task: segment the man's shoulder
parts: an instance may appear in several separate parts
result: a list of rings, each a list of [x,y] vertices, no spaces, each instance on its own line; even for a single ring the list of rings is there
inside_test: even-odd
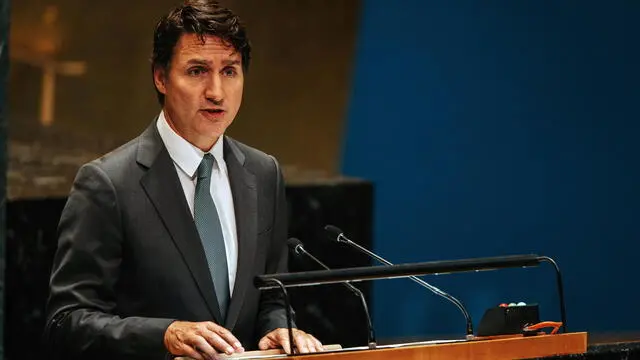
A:
[[[124,144],[108,152],[84,165],[84,166],[97,167],[111,179],[125,178],[134,175],[131,171],[137,168],[136,161],[140,139],[140,135]]]
[[[263,151],[251,146],[241,142],[231,137],[225,136],[228,144],[228,151],[239,152],[244,159],[246,165],[250,167],[268,168],[273,169],[274,165],[277,165],[277,161],[274,156],[270,155]]]
[[[139,142],[139,137],[135,137],[137,138],[132,139],[126,143],[107,153],[92,161],[97,165],[106,169],[123,165],[123,162],[131,161],[135,161],[136,156]]]

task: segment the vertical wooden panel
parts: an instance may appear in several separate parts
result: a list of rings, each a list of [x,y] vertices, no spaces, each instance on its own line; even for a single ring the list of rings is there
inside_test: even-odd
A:
[[[9,78],[9,103],[12,109],[11,119],[9,198],[63,196],[67,194],[76,171],[82,163],[109,151],[140,133],[159,112],[151,77],[150,58],[154,25],[160,17],[179,1],[157,0],[82,2],[71,0],[22,0],[14,5],[12,16],[12,66]],[[350,86],[349,82],[359,0],[229,0],[223,2],[239,14],[247,24],[254,50],[253,61],[245,87],[245,97],[239,116],[229,130],[230,135],[278,157],[287,170],[296,169],[313,170],[317,173],[333,174],[337,172],[342,129]],[[78,70],[55,74],[54,95],[43,110],[43,78],[47,64],[77,64]],[[43,120],[44,110],[51,110],[52,115]]]
[[[232,126],[230,133],[249,143],[274,153],[286,165],[294,166],[299,170],[315,170],[331,174],[337,173],[342,131],[350,90],[350,77],[358,16],[359,2],[351,0],[301,0],[267,1],[236,0],[232,3],[241,16],[245,17],[254,47],[254,62],[248,78],[244,106],[240,113],[237,123]]]
[[[4,317],[5,263],[5,244],[6,232],[5,215],[6,193],[6,121],[7,108],[5,104],[5,91],[7,75],[9,65],[7,40],[8,42],[9,20],[9,0],[0,0],[0,360],[4,358]]]

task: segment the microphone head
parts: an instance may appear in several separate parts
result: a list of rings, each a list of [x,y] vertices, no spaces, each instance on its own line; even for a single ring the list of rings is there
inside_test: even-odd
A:
[[[299,246],[303,246],[303,243],[298,239],[294,237],[287,239],[287,243],[288,247],[292,250],[295,250],[297,254],[297,249],[295,249]]]
[[[325,225],[324,229],[328,234],[328,235],[332,241],[336,241],[340,242],[342,237],[343,237],[343,231],[339,228],[333,225]]]

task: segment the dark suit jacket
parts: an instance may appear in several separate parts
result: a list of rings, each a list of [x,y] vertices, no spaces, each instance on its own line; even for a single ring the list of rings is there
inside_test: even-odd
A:
[[[247,349],[255,348],[260,337],[273,329],[286,326],[285,307],[277,293],[260,293],[253,285],[253,277],[260,274],[286,271],[287,214],[283,180],[277,161],[272,157],[227,137],[224,143],[224,156],[228,169],[235,210],[238,240],[238,264],[235,284],[226,319],[221,319],[213,284],[199,237],[174,165],[157,131],[155,121],[142,135],[116,150],[85,165],[79,170],[59,223],[59,241],[51,276],[45,341],[53,353],[69,358],[162,358],[167,354],[163,344],[164,332],[173,320],[198,321],[213,321],[230,329]]]

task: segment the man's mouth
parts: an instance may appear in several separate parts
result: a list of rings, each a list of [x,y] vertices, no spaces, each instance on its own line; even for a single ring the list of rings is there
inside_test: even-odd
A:
[[[221,109],[205,109],[202,111],[204,111],[210,114],[221,114],[225,111]]]

